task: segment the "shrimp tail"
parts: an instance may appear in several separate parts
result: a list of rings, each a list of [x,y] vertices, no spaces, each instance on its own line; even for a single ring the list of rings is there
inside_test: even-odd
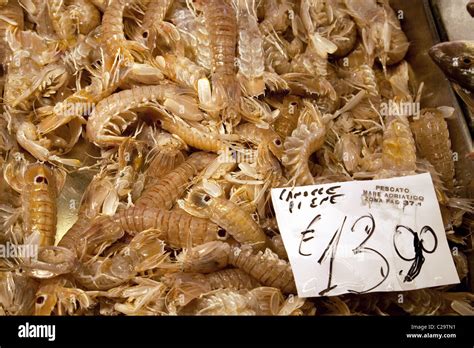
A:
[[[287,170],[289,178],[289,182],[298,185],[307,185],[314,184],[314,178],[309,167],[309,157],[323,146],[326,136],[326,127],[321,121],[319,113],[311,103],[305,102],[306,108],[300,115],[299,126],[292,132],[291,136],[287,137],[284,143],[284,153],[282,161]]]

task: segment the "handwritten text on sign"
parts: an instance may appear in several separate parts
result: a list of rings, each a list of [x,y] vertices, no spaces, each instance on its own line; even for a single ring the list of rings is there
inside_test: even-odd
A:
[[[272,189],[272,199],[278,223],[294,274],[299,297],[330,296],[346,293],[364,293],[376,291],[401,291],[457,283],[459,280],[447,242],[438,203],[430,175],[423,174],[414,176],[368,181],[357,181],[289,188]]]

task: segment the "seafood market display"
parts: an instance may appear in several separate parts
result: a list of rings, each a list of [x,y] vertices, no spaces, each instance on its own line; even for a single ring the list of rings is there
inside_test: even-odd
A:
[[[4,315],[421,315],[474,314],[474,295],[461,285],[404,292],[299,299],[292,271],[275,217],[270,194],[271,188],[396,177],[429,172],[433,180],[457,270],[463,283],[468,275],[467,238],[459,228],[473,209],[472,201],[458,196],[455,160],[446,119],[454,116],[452,107],[423,105],[422,96],[429,92],[405,59],[410,44],[401,27],[400,16],[386,0],[0,0],[0,163],[0,239],[5,251],[0,259],[0,313]],[[78,219],[63,233],[59,234],[60,196],[72,190],[71,177],[78,173],[89,179],[80,193],[83,199],[65,204]]]

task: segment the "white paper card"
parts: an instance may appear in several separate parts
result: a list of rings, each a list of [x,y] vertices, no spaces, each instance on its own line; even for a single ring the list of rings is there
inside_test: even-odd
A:
[[[363,293],[379,291],[402,291],[458,283],[459,279],[447,241],[438,203],[430,174],[422,174],[412,176],[366,181],[356,181],[288,188],[271,189],[272,199],[280,231],[293,270],[299,297],[331,296],[347,293]]]

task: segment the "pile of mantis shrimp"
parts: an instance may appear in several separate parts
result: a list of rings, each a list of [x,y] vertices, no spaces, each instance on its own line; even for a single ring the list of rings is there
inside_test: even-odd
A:
[[[410,45],[395,11],[383,0],[0,0],[0,161],[3,167],[0,182],[0,240],[17,245],[37,246],[37,257],[11,257],[0,260],[0,314],[9,315],[422,315],[473,314],[474,295],[448,286],[401,293],[380,293],[304,299],[297,296],[294,278],[277,224],[270,196],[271,188],[394,177],[429,172],[433,178],[449,242],[459,250],[453,257],[461,280],[468,275],[464,236],[454,232],[472,206],[469,201],[455,196],[456,181],[450,138],[446,121],[455,112],[451,107],[422,108],[419,115],[382,115],[383,103],[420,103],[424,83],[415,81],[412,69],[404,58]],[[91,173],[90,183],[85,187],[75,222],[60,239],[57,235],[58,199],[69,175],[79,171]],[[96,151],[87,164],[74,155],[81,144],[88,144]]]

